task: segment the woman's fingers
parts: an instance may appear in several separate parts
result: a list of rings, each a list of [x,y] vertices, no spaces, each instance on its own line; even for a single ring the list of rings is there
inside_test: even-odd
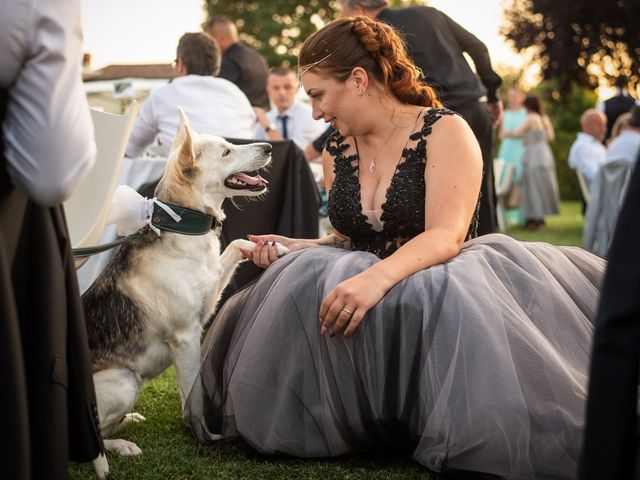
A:
[[[345,336],[350,336],[356,329],[362,321],[367,311],[363,309],[357,309],[351,317],[348,325],[344,333]]]
[[[349,308],[349,306],[345,306],[339,311],[335,322],[333,326],[333,333],[339,333],[348,323],[349,325],[354,313],[354,307]]]

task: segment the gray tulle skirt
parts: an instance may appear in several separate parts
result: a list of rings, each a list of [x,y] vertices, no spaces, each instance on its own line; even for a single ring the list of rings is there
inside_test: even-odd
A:
[[[200,441],[239,436],[263,454],[281,453],[304,457],[324,457],[391,448],[409,450],[417,461],[434,471],[454,469],[489,473],[510,478],[574,478],[580,450],[593,326],[605,261],[576,247],[556,247],[543,243],[519,242],[503,235],[488,235],[465,243],[461,254],[448,262],[419,272],[399,283],[370,311],[352,337],[321,335],[318,314],[321,299],[337,284],[379,261],[375,255],[326,247],[311,248],[287,255],[270,266],[256,283],[237,293],[224,305],[205,338],[201,370],[185,408],[184,418]]]

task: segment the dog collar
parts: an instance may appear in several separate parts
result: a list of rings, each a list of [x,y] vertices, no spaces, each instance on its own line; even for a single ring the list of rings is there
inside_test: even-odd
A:
[[[178,215],[179,220],[175,220],[168,212],[155,202],[151,219],[151,224],[160,230],[168,231],[188,235],[203,235],[212,230],[219,236],[222,226],[221,220],[209,214],[184,207],[165,202],[161,202]]]

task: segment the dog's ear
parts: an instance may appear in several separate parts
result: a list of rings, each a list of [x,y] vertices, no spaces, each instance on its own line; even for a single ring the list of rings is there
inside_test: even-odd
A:
[[[178,110],[180,117],[180,124],[172,146],[172,151],[177,151],[178,153],[176,160],[177,165],[181,172],[186,176],[190,176],[197,168],[195,151],[193,141],[193,133],[187,118],[182,109],[178,106]]]

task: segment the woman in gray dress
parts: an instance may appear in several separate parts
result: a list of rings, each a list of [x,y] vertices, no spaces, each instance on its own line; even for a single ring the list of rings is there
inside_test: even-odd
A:
[[[538,96],[529,96],[523,101],[528,114],[522,125],[513,131],[504,132],[504,137],[524,137],[525,148],[522,158],[523,171],[522,176],[522,201],[524,216],[526,220],[525,228],[532,230],[537,230],[545,226],[544,216],[559,214],[559,196],[558,185],[553,154],[549,146],[549,141],[553,141],[555,137],[554,129],[549,119],[544,113],[542,104]]]
[[[299,73],[312,102],[314,118],[323,118],[337,129],[325,146],[323,157],[329,215],[336,232],[317,241],[270,236],[250,237],[258,246],[244,254],[266,270],[256,283],[240,291],[225,303],[205,338],[201,370],[185,408],[184,417],[199,441],[240,436],[261,453],[321,457],[384,449],[404,449],[425,467],[438,472],[472,471],[510,478],[574,478],[581,442],[588,362],[595,314],[605,261],[578,248],[519,242],[499,233],[473,238],[482,171],[482,157],[474,135],[462,118],[441,107],[432,89],[423,85],[398,36],[390,26],[362,17],[337,19],[307,39],[299,55]],[[287,245],[289,253],[278,259],[273,241]]]

